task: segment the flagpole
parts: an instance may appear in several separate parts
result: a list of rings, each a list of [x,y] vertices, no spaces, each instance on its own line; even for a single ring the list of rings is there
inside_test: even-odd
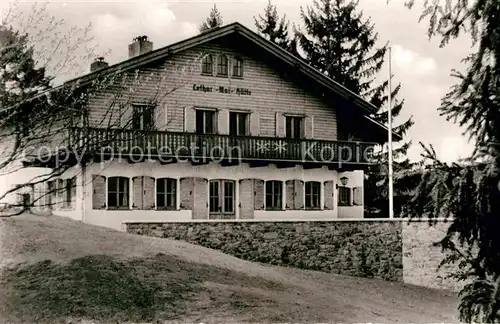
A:
[[[389,218],[394,218],[393,195],[393,169],[392,134],[392,85],[391,78],[392,80],[391,63],[391,48],[389,45],[388,50],[388,63],[389,69],[388,67],[389,72],[388,87],[389,88],[388,93],[388,180],[389,180],[388,184],[389,188],[388,187],[389,198],[388,196],[389,202]]]

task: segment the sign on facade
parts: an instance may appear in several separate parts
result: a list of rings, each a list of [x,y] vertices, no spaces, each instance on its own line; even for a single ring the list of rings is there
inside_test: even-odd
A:
[[[213,87],[197,84],[193,84],[193,91],[206,92],[214,92],[227,94],[246,95],[251,95],[251,91],[249,89],[245,88],[234,88],[221,86],[217,87]]]

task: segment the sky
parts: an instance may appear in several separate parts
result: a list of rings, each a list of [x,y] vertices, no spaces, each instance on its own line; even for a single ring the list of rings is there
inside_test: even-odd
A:
[[[433,145],[440,159],[450,162],[469,155],[472,150],[472,145],[462,134],[462,130],[456,125],[439,115],[438,109],[442,97],[446,94],[455,80],[449,76],[452,69],[464,70],[460,60],[472,51],[470,39],[466,36],[454,41],[444,48],[439,48],[439,39],[428,39],[426,21],[418,22],[420,13],[419,0],[412,11],[404,6],[404,0],[360,0],[359,7],[366,18],[370,17],[379,35],[380,45],[389,42],[392,49],[392,60],[393,86],[400,82],[403,86],[397,99],[404,99],[404,107],[399,117],[394,120],[395,124],[405,121],[409,116],[413,116],[415,123],[407,136],[413,143],[408,155],[412,159],[419,159],[422,151],[418,142]],[[207,17],[215,2],[186,0],[182,1],[142,0],[102,1],[92,0],[82,1],[68,0],[46,1],[46,13],[65,20],[61,28],[72,26],[83,28],[90,24],[93,48],[91,54],[103,55],[111,65],[127,58],[128,52],[128,45],[135,36],[147,35],[156,49],[197,34],[199,25]],[[254,16],[262,12],[268,0],[215,1],[225,24],[237,21],[254,30]],[[280,15],[285,14],[290,21],[300,27],[300,8],[312,5],[312,0],[272,0]],[[11,3],[7,0],[0,0],[0,13],[5,17],[11,7],[16,9],[10,11],[25,13],[32,11],[33,1],[26,0]],[[380,74],[380,80],[387,79],[389,66],[385,65]],[[39,1],[38,8],[44,3]]]

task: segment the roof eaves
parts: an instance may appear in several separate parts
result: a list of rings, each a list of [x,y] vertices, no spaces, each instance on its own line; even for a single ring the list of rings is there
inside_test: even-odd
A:
[[[273,43],[263,38],[244,26],[237,23],[242,28],[237,28],[236,31],[237,31],[262,47],[265,48],[289,64],[297,68],[302,69],[304,73],[305,73],[316,81],[325,86],[338,93],[345,98],[353,101],[358,105],[371,113],[377,112],[378,108],[361,97],[329,77],[325,75],[305,62]]]
[[[364,117],[370,121],[371,122],[382,128],[388,132],[388,127],[380,123],[369,116],[365,115]],[[396,132],[392,131],[392,135],[393,135],[395,141],[399,141],[403,139],[401,135]]]

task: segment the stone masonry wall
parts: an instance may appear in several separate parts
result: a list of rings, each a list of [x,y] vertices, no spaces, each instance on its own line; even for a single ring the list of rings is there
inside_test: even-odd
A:
[[[371,277],[394,281],[403,281],[401,222],[377,221],[349,221],[333,222],[329,221],[299,222],[203,222],[181,223],[127,223],[127,232],[137,234],[181,240],[218,250],[242,259],[282,266],[289,266],[354,276]]]
[[[424,286],[432,288],[445,289],[459,292],[463,284],[445,277],[455,267],[451,265],[446,265],[438,270],[438,266],[445,256],[440,247],[432,246],[435,242],[440,241],[445,235],[448,227],[450,223],[442,222],[430,226],[427,221],[415,221],[410,223],[402,222],[403,256],[403,281],[407,283]]]

